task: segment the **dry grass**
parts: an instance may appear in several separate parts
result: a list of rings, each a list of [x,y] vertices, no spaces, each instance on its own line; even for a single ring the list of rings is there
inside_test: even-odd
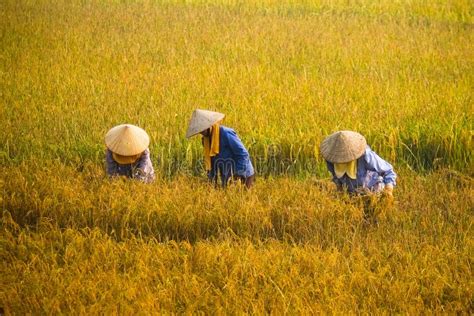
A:
[[[1,242],[2,299],[7,310],[14,312],[128,313],[140,311],[227,313],[300,312],[417,312],[424,310],[439,312],[467,312],[472,309],[472,254],[474,250],[472,228],[473,182],[457,177],[443,183],[437,180],[448,178],[449,172],[439,172],[427,177],[405,174],[397,191],[397,204],[392,208],[384,208],[377,226],[364,224],[362,203],[342,197],[337,199],[328,182],[309,180],[300,181],[282,178],[260,181],[250,193],[238,186],[225,191],[212,189],[197,178],[181,177],[148,185],[127,181],[110,181],[105,179],[97,166],[91,165],[81,172],[61,164],[38,166],[33,174],[25,171],[32,166],[27,164],[17,169],[2,168],[1,174],[5,177]]]

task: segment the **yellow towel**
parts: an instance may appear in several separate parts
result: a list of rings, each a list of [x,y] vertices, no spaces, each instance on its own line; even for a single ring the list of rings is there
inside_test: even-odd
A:
[[[204,158],[206,171],[210,171],[212,166],[211,165],[211,157],[213,157],[219,154],[220,136],[220,125],[221,124],[217,123],[212,126],[211,134],[212,132],[212,139],[211,141],[209,136],[203,136],[204,154]]]
[[[337,178],[342,178],[347,173],[348,177],[355,180],[357,177],[357,160],[353,160],[353,161],[346,163],[334,163],[334,167],[335,173]]]

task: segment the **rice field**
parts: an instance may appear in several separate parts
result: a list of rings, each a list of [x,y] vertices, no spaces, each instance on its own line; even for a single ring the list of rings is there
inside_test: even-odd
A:
[[[0,0],[0,258],[0,314],[277,314],[472,314],[474,310],[473,254],[474,168],[473,162],[474,4],[466,0],[396,1],[288,0],[58,1]],[[352,129],[364,134],[372,148],[394,166],[399,178],[393,206],[381,201],[374,210],[377,224],[364,221],[364,202],[338,193],[333,186],[318,147],[324,136],[341,129]],[[235,129],[248,148],[258,174],[256,186],[250,192],[239,186],[216,190],[205,181],[200,140],[184,138],[189,117],[196,107],[227,113],[224,124]],[[150,151],[158,179],[150,186],[125,179],[110,181],[104,173],[104,137],[109,128],[122,122],[142,126],[151,137]]]

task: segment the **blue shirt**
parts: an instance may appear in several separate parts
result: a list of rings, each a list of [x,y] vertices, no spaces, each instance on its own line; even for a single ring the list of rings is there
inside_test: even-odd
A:
[[[385,185],[390,184],[394,186],[396,185],[396,180],[397,176],[393,169],[392,165],[385,161],[367,146],[365,152],[361,157],[357,159],[357,176],[355,180],[350,178],[346,174],[341,178],[337,178],[334,169],[334,164],[327,161],[327,166],[333,177],[333,181],[336,185],[346,187],[350,193],[354,193],[357,189],[362,188],[374,191],[381,184]]]
[[[112,153],[113,152],[107,149],[106,156],[106,169],[107,175],[111,177],[118,176],[124,176],[130,178],[134,178],[144,182],[149,183],[153,181],[155,176],[154,173],[154,169],[151,162],[149,149],[146,149],[141,156],[135,163],[122,165],[117,163],[113,158]]]
[[[224,126],[220,126],[220,133],[219,154],[211,158],[211,170],[208,174],[209,179],[212,181],[216,181],[219,173],[221,176],[222,186],[225,186],[232,175],[236,175],[245,178],[252,176],[255,172],[247,150],[233,129]]]

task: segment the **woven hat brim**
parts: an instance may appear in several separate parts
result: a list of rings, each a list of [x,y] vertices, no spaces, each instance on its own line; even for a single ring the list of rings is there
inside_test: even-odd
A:
[[[105,137],[105,143],[108,149],[110,149],[112,152],[122,156],[133,156],[141,153],[147,149],[149,145],[150,141],[148,134],[144,130],[139,127],[129,124],[123,124],[114,127],[108,131]]]
[[[328,161],[332,163],[346,163],[359,158],[363,155],[366,149],[367,145],[365,137],[360,134],[356,132],[350,131],[339,131],[328,136],[321,144],[320,148],[322,156]]]
[[[112,155],[114,160],[118,163],[123,165],[132,164],[134,163],[140,158],[141,154],[134,155],[132,156],[124,156],[117,154],[113,153]]]

